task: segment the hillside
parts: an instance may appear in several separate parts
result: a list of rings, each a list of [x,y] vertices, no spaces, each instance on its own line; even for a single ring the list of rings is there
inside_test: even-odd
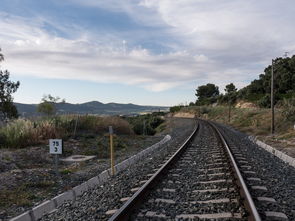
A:
[[[97,101],[88,102],[79,104],[63,103],[57,103],[56,106],[58,114],[87,114],[110,115],[121,115],[138,114],[144,112],[163,111],[167,111],[169,107],[157,106],[144,106],[132,104],[109,103],[105,104]],[[35,116],[40,114],[37,111],[37,104],[31,104],[13,103],[16,105],[18,112],[21,116]]]
[[[191,114],[192,116],[196,115],[198,117],[211,120],[225,124],[230,126],[249,135],[252,135],[265,142],[293,157],[295,157],[295,138],[294,121],[287,119],[283,108],[276,108],[275,113],[275,133],[273,137],[270,132],[271,130],[271,114],[270,109],[266,108],[232,108],[231,113],[231,118],[230,123],[228,117],[228,107],[219,105],[214,107],[210,106],[202,106],[184,107],[179,111],[174,113],[174,116],[181,115],[186,115]]]

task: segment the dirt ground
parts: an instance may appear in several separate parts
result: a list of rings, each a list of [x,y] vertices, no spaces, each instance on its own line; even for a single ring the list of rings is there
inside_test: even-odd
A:
[[[295,138],[285,139],[276,139],[270,136],[259,136],[258,139],[275,148],[294,158],[295,158]]]
[[[64,142],[62,158],[72,155],[80,154],[83,155],[93,155],[97,157],[89,161],[77,163],[67,163],[59,162],[59,177],[57,177],[54,168],[54,159],[49,153],[49,148],[47,144],[15,150],[5,149],[0,149],[0,220],[12,214],[18,214],[24,211],[28,208],[37,204],[45,199],[50,198],[96,175],[100,172],[109,167],[108,136],[97,136],[89,134],[84,135]],[[120,161],[137,152],[144,148],[149,146],[161,140],[164,136],[129,136],[116,136],[114,140],[116,157],[116,161]]]
[[[62,158],[72,155],[93,155],[97,158],[85,162],[75,163],[67,163],[59,162],[59,176],[56,176],[54,168],[53,158],[49,153],[49,149],[48,144],[46,144],[14,150],[10,149],[0,149],[0,221],[13,217],[44,201],[53,197],[89,179],[110,167],[109,152],[109,139],[108,135],[84,134],[68,140],[64,142]],[[177,135],[183,126],[183,119],[167,118],[165,123],[165,130],[153,136],[122,135],[114,137],[115,155],[116,163],[121,161],[149,146],[161,140],[166,134]]]

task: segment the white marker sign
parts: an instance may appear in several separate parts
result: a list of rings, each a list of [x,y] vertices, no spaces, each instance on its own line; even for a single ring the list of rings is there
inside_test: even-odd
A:
[[[49,139],[50,154],[62,154],[62,139]]]

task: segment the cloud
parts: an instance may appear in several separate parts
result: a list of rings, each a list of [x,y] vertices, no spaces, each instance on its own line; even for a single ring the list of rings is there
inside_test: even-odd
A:
[[[26,18],[0,13],[0,40],[6,59],[5,66],[12,74],[27,75],[43,78],[73,79],[109,83],[117,83],[129,85],[135,85],[155,92],[184,87],[193,83],[197,86],[208,82],[217,84],[223,87],[231,81],[240,87],[244,86],[256,77],[273,58],[281,55],[286,51],[295,50],[293,22],[295,18],[290,6],[294,5],[293,1],[287,0],[289,4],[263,0],[259,2],[252,0],[246,1],[190,0],[176,1],[160,0],[139,0],[105,1],[87,0],[83,1],[71,0],[71,4],[75,4],[88,8],[98,8],[114,12],[124,13],[141,26],[141,29],[134,29],[129,32],[110,29],[107,33],[94,31],[77,24],[64,25],[38,15],[34,18]],[[58,31],[52,32],[44,28],[47,23]],[[144,31],[146,27],[152,27],[152,31]],[[149,46],[151,40],[158,45]],[[127,40],[125,50],[123,40]],[[163,52],[159,48],[165,49]]]
[[[70,79],[84,80],[97,82],[114,83],[121,83],[129,85],[137,85],[146,89],[154,91],[163,91],[188,82],[192,80],[198,73],[204,71],[201,62],[197,62],[194,58],[187,53],[183,52],[179,52],[162,55],[157,55],[152,53],[147,49],[129,49],[126,51],[108,44],[96,44],[92,42],[91,35],[85,34],[79,38],[72,40],[50,35],[46,31],[42,30],[42,23],[28,24],[16,18],[11,19],[1,20],[0,26],[5,28],[6,32],[0,35],[3,43],[2,46],[6,56],[5,67],[11,71],[11,73],[21,75],[28,75],[43,78]],[[8,30],[22,30],[17,32],[12,32]]]

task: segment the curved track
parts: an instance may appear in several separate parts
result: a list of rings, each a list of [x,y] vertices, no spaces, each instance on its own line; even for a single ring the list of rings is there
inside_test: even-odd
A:
[[[261,220],[258,214],[254,204],[237,165],[225,140],[222,135],[214,125],[205,121],[199,120],[195,130],[182,146],[150,177],[143,185],[109,220],[195,220],[199,219],[230,220]]]

